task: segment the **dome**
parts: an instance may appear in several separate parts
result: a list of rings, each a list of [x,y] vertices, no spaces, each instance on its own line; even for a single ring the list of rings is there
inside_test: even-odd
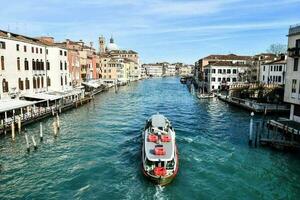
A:
[[[107,50],[110,51],[115,50],[119,50],[118,46],[114,43],[111,43],[107,44]]]
[[[108,43],[106,48],[107,48],[108,51],[117,50],[119,50],[118,46],[114,43],[114,39],[112,37],[110,40],[110,43]]]

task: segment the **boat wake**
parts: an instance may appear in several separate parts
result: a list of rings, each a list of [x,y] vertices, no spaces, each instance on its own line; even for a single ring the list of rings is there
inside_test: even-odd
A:
[[[158,200],[164,200],[168,199],[164,192],[164,188],[166,187],[158,185],[154,188],[156,189],[155,195],[154,193],[153,199]]]

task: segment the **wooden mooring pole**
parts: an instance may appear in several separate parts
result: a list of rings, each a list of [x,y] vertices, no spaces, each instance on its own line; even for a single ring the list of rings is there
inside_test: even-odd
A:
[[[40,141],[43,141],[43,126],[41,122],[40,125]]]
[[[21,124],[21,116],[19,116],[18,119],[18,129],[19,135],[21,132],[21,127],[22,129]]]
[[[15,141],[15,126],[14,122],[12,122],[11,127],[12,136],[12,140]]]
[[[27,133],[25,132],[26,148],[28,153],[30,152],[30,147]]]
[[[32,134],[31,138],[32,136],[32,141],[34,146],[34,150],[37,150],[37,146],[34,136]]]
[[[256,123],[256,128],[255,141],[255,147],[257,147],[258,140],[259,128],[259,122]]]
[[[250,124],[249,137],[249,145],[252,146],[253,132],[253,120],[254,112],[251,112],[250,116],[251,116],[250,120]]]

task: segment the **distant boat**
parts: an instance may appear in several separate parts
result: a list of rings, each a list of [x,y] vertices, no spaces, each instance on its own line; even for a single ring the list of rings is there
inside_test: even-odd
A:
[[[185,77],[181,77],[180,81],[182,84],[186,84],[187,82],[187,78]]]
[[[167,118],[160,114],[157,114],[150,117],[146,124],[144,131],[142,135],[143,140],[142,155],[142,169],[145,176],[155,183],[162,186],[171,183],[176,176],[178,171],[179,164],[177,147],[175,141],[175,132],[170,122]]]
[[[197,98],[200,99],[206,99],[213,98],[216,96],[212,93],[210,94],[197,94]]]

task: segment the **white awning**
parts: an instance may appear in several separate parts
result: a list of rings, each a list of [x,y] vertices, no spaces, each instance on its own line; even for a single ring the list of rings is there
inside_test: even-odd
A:
[[[87,86],[90,87],[96,88],[100,87],[100,84],[99,84],[95,82],[82,82],[82,84]]]
[[[62,95],[57,95],[45,93],[38,93],[34,94],[28,94],[22,95],[23,97],[28,98],[38,99],[45,100],[49,100],[51,101],[59,99],[63,97]]]
[[[4,100],[0,100],[0,113],[1,113],[15,109],[17,109],[29,106],[34,104],[38,102],[32,101],[19,100],[13,99],[6,99]]]

